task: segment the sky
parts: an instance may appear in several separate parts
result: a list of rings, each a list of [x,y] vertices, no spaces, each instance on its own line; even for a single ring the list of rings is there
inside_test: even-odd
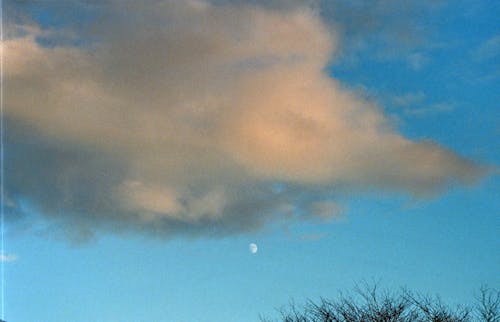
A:
[[[392,289],[406,288],[439,296],[449,304],[469,303],[482,285],[499,288],[500,165],[500,22],[500,4],[493,1],[320,1],[229,1],[21,1],[3,0],[4,184],[5,253],[0,257],[5,269],[5,321],[257,321],[260,315],[275,316],[275,309],[292,301],[333,297],[365,280]],[[256,254],[248,250],[251,242],[259,246]]]

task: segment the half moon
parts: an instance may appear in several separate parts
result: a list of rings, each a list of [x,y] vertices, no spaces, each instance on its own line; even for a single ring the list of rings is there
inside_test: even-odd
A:
[[[257,245],[254,243],[250,243],[249,245],[249,249],[252,254],[253,254],[257,253],[258,249]]]

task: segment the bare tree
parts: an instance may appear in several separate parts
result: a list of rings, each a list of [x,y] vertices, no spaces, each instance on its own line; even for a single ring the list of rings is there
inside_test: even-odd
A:
[[[288,307],[279,309],[279,319],[260,318],[262,322],[271,322],[275,321],[284,322],[415,322],[469,322],[473,321],[500,322],[499,313],[500,301],[499,292],[482,287],[475,306],[458,306],[453,308],[444,304],[439,297],[426,296],[405,290],[398,292],[379,291],[377,285],[370,286],[366,283],[361,287],[356,287],[355,292],[350,295],[340,294],[336,300],[321,299],[317,302],[309,300],[304,306],[298,307],[295,303],[291,303]]]
[[[500,292],[496,290],[491,289],[483,285],[480,289],[480,294],[477,298],[476,311],[476,317],[482,321],[489,322],[500,322]]]
[[[467,322],[471,321],[471,316],[472,308],[465,306],[460,306],[454,309],[449,307],[443,303],[439,297],[435,296],[433,297],[416,294],[406,291],[404,295],[411,303],[416,313],[419,317],[418,321],[441,322]]]

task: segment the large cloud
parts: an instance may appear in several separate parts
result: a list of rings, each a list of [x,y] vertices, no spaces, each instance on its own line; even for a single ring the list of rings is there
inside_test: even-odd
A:
[[[102,17],[81,33],[74,45],[42,44],[52,35],[36,28],[10,25],[11,30],[24,29],[5,41],[6,65],[5,77],[7,138],[7,194],[18,209],[27,208],[51,218],[63,227],[88,232],[97,229],[131,229],[166,236],[176,233],[218,235],[258,229],[270,218],[288,218],[293,215],[326,217],[326,208],[337,209],[331,201],[331,191],[340,186],[352,189],[380,188],[422,194],[435,192],[452,182],[470,183],[481,174],[481,170],[471,162],[431,142],[413,142],[399,135],[376,105],[351,93],[323,71],[338,48],[335,34],[325,26],[319,16],[307,8],[294,7],[282,9],[236,5],[216,5],[198,1],[175,2],[165,1],[142,5],[131,3],[99,7]]]

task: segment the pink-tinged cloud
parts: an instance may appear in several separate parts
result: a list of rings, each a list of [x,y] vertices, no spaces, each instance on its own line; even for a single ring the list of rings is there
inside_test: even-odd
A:
[[[242,6],[218,6],[199,1],[185,2],[162,2],[150,6],[128,3],[103,8],[107,17],[81,33],[90,45],[45,47],[36,42],[36,36],[48,32],[35,29],[5,40],[6,64],[6,116],[11,132],[7,142],[18,147],[8,161],[12,175],[8,184],[11,197],[28,199],[39,212],[70,227],[141,230],[166,236],[181,232],[192,234],[222,234],[257,229],[271,218],[287,218],[307,209],[312,216],[329,217],[338,215],[339,209],[333,201],[325,200],[325,192],[340,186],[352,189],[372,189],[401,190],[418,195],[434,193],[451,183],[470,184],[480,177],[484,171],[472,162],[432,142],[414,142],[400,135],[376,105],[349,91],[324,71],[339,47],[334,30],[327,28],[318,15],[305,7],[279,10]],[[277,181],[286,187],[278,192],[271,187]],[[296,196],[308,195],[307,201],[297,204]]]

